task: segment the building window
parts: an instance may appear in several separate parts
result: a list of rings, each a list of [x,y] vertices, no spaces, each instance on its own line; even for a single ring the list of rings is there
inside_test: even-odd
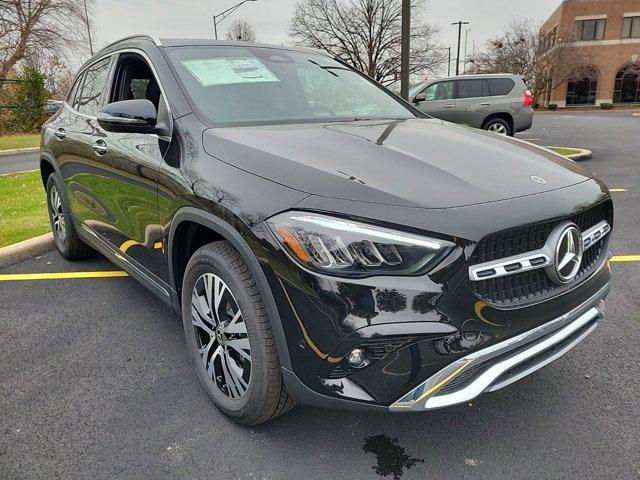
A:
[[[625,17],[623,21],[622,38],[640,38],[640,15],[635,17]]]
[[[604,36],[605,25],[606,19],[593,19],[591,20],[581,20],[575,22],[575,40],[580,41],[602,40]]]
[[[614,89],[614,103],[640,103],[640,63],[629,63],[621,68],[616,77]]]
[[[566,101],[566,105],[591,105],[595,104],[597,91],[598,79],[598,74],[596,69],[590,66],[586,66],[575,71],[573,76],[569,79],[568,83]]]

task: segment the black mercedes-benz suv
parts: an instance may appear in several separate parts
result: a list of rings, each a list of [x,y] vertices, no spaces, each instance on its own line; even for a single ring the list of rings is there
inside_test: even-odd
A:
[[[97,250],[153,291],[180,315],[197,374],[216,406],[239,423],[250,425],[270,420],[298,403],[390,412],[424,411],[465,402],[518,380],[565,353],[596,328],[610,281],[608,262],[613,210],[607,186],[577,164],[529,143],[431,119],[365,76],[321,52],[306,49],[200,40],[158,40],[138,35],[105,47],[82,67],[65,104],[42,128],[41,169],[56,246],[66,259],[80,259]]]

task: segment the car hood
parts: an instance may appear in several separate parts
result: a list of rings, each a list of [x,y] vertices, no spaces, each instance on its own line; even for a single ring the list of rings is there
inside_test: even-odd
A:
[[[210,128],[203,133],[204,146],[207,153],[238,168],[286,186],[311,194],[340,199],[382,204],[429,208],[443,208],[478,204],[537,194],[577,184],[591,178],[592,174],[569,160],[530,143],[432,119],[366,121]]]

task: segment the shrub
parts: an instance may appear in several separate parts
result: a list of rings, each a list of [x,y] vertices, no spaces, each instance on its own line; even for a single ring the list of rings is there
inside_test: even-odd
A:
[[[34,132],[39,130],[42,124],[44,117],[44,113],[43,109],[46,103],[47,97],[47,92],[44,85],[44,76],[38,70],[31,66],[25,66],[18,78],[20,81],[17,85],[14,102],[16,107],[14,111],[15,128],[20,132]]]
[[[600,105],[603,110],[609,110],[613,109],[613,104],[611,103],[603,103]]]
[[[556,110],[558,107],[558,105],[556,104],[549,104],[548,107],[549,110]]]

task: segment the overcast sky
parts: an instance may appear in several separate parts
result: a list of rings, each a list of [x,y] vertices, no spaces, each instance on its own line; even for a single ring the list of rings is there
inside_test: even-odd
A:
[[[161,38],[183,37],[190,38],[213,38],[212,16],[213,12],[219,12],[237,3],[240,0],[96,0],[97,45],[101,46],[124,36],[139,33],[151,34]],[[429,0],[422,16],[424,20],[439,27],[441,41],[445,47],[451,46],[454,59],[457,39],[457,28],[450,23],[460,20],[471,22],[463,28],[470,28],[468,50],[470,55],[474,39],[478,48],[489,38],[498,34],[510,19],[520,16],[543,20],[549,16],[561,0],[538,0],[534,1],[514,0]],[[233,18],[243,18],[254,24],[260,42],[280,44],[289,43],[288,23],[297,0],[258,0],[241,7],[219,27],[219,37],[223,37]]]

